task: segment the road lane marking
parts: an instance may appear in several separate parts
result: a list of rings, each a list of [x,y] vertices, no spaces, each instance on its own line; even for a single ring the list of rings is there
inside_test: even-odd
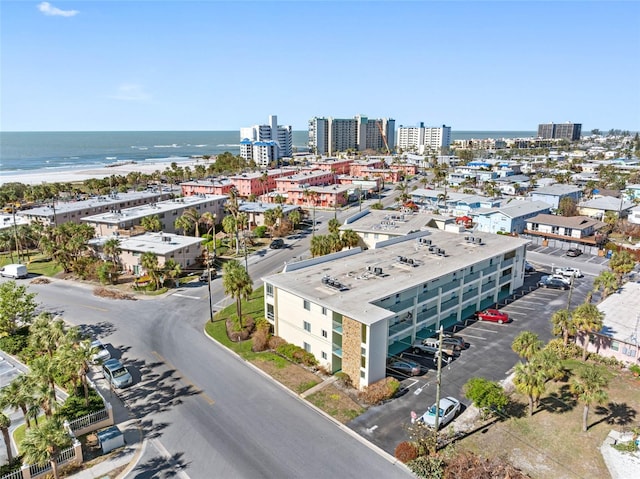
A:
[[[176,296],[185,298],[198,300],[202,299],[204,299],[198,296],[185,295],[180,293],[174,293],[173,296]]]
[[[215,400],[213,399],[207,394],[194,384],[194,383],[183,376],[176,367],[156,351],[152,351],[152,354],[160,361],[176,372],[176,377],[183,382],[194,389],[197,393],[205,399],[209,405],[213,406],[215,404]]]

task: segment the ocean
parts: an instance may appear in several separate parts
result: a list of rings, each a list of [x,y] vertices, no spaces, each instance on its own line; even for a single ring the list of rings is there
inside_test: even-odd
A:
[[[99,132],[0,132],[0,174],[12,175],[40,170],[62,171],[100,167],[111,164],[125,162],[149,163],[186,160],[193,156],[214,155],[227,151],[239,155],[239,131],[223,131]],[[537,133],[533,131],[452,131],[452,139],[532,137]],[[293,131],[293,146],[300,151],[307,151],[308,131]]]

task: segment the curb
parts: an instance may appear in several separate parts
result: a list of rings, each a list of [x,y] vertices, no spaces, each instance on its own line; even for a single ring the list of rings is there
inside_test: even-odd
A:
[[[211,341],[219,347],[247,365],[262,376],[268,379],[287,393],[298,400],[306,406],[327,419],[332,422],[343,431],[373,451],[393,465],[403,468],[407,472],[412,474],[411,470],[403,463],[399,460],[378,446],[372,443],[324,411],[308,401],[304,399],[303,394],[298,394],[287,387],[256,366],[233,351],[223,346],[216,340],[207,334],[206,330],[203,328],[204,335]],[[314,387],[324,385],[325,381]]]

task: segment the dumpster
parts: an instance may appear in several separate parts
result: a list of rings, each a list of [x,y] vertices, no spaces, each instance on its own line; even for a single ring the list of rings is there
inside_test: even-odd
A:
[[[125,445],[124,437],[123,433],[119,430],[117,426],[113,426],[97,433],[98,443],[102,449],[103,453],[107,453],[113,450]]]

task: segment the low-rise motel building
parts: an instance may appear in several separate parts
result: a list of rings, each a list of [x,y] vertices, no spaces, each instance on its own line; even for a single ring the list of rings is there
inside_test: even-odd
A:
[[[433,228],[425,228],[418,232],[376,243],[375,248],[364,251],[357,248],[311,259],[287,264],[281,273],[262,278],[265,285],[264,303],[267,320],[273,325],[275,334],[313,354],[321,364],[334,373],[340,371],[347,373],[355,385],[362,388],[385,378],[387,359],[409,348],[414,340],[429,337],[442,326],[446,328],[507,297],[523,284],[527,240],[507,236],[443,231]]]
[[[30,222],[37,221],[45,225],[59,225],[67,222],[80,223],[82,218],[91,215],[96,215],[113,211],[154,203],[171,198],[176,194],[177,190],[164,189],[157,191],[150,191],[115,193],[103,196],[96,196],[86,200],[74,201],[55,201],[51,204],[19,211],[17,215],[26,218]]]
[[[119,210],[113,210],[100,214],[83,217],[81,221],[94,227],[96,237],[115,235],[132,236],[138,232],[137,228],[141,223],[142,219],[146,217],[158,216],[161,224],[161,231],[168,233],[176,233],[175,220],[184,214],[186,210],[194,208],[200,215],[206,212],[212,213],[219,224],[224,216],[224,206],[229,197],[225,195],[196,195],[168,200],[147,205]]]

